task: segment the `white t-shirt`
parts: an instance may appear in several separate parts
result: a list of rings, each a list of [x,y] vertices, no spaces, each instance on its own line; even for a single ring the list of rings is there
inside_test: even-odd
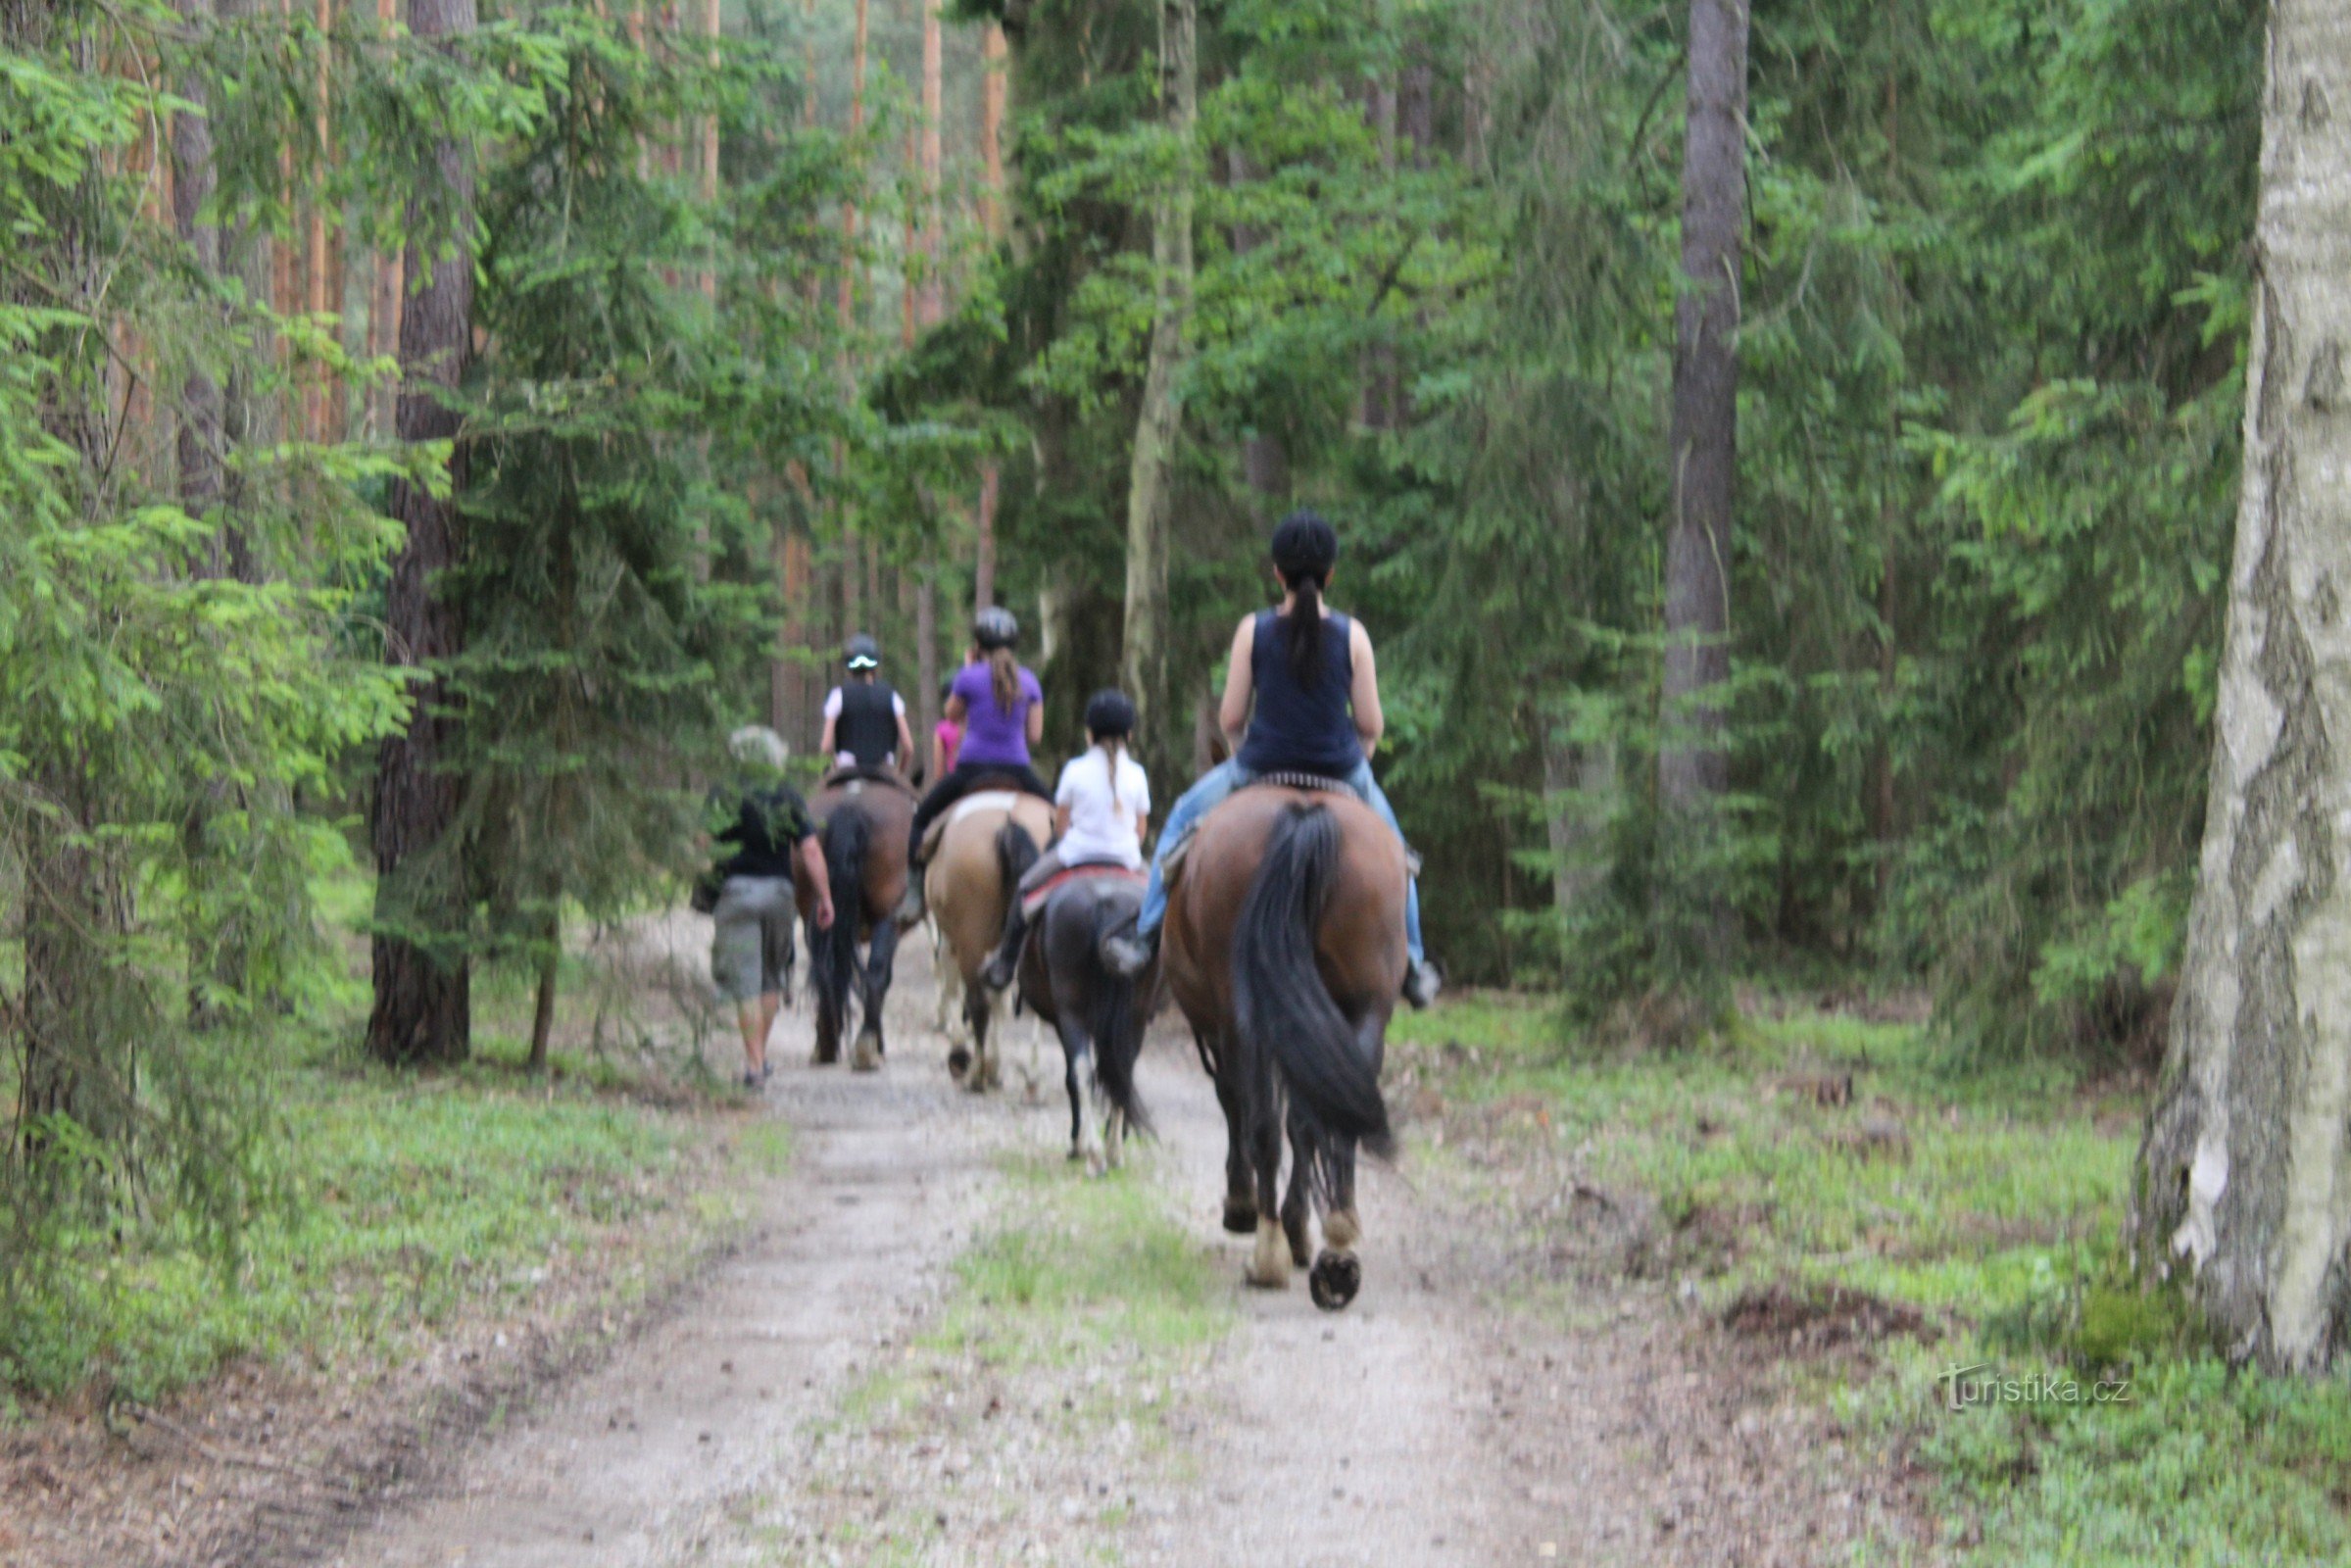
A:
[[[835,686],[828,694],[822,709],[822,716],[827,720],[838,720],[843,704],[841,687]],[[892,703],[894,715],[903,720],[906,713],[903,696],[893,690]],[[856,766],[857,759],[853,753],[842,751],[836,754],[835,760],[836,766]],[[885,761],[896,763],[897,758],[895,748],[886,756]]]
[[[1092,747],[1063,766],[1056,789],[1055,804],[1070,808],[1071,824],[1055,849],[1062,863],[1116,862],[1138,870],[1145,863],[1135,826],[1137,814],[1150,812],[1149,783],[1143,767],[1121,750],[1118,760],[1115,802],[1107,754],[1100,747]]]

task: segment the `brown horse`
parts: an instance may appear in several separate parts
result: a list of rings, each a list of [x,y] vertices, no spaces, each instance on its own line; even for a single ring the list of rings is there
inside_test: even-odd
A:
[[[845,769],[830,775],[808,804],[818,828],[836,911],[834,925],[821,931],[814,923],[812,898],[804,880],[795,890],[811,958],[810,987],[817,1000],[814,1064],[836,1063],[854,1002],[862,1016],[850,1062],[855,1071],[876,1070],[884,1054],[883,1004],[890,986],[899,931],[891,915],[906,891],[906,843],[915,806],[911,791],[892,774]]]
[[[978,976],[997,948],[1016,883],[1053,834],[1053,807],[1036,796],[1020,792],[991,790],[966,796],[952,807],[925,873],[925,898],[953,963],[939,975],[943,989],[959,982],[966,1039],[952,1040],[949,1066],[955,1078],[976,1093],[1001,1086],[1000,1053],[991,1050],[989,1036],[994,1000]]]
[[[1257,1238],[1247,1280],[1265,1289],[1286,1287],[1291,1263],[1309,1264],[1308,1201],[1320,1205],[1325,1250],[1312,1261],[1309,1285],[1316,1304],[1332,1311],[1348,1304],[1360,1287],[1353,1171],[1358,1148],[1384,1155],[1393,1146],[1379,1081],[1387,1029],[1407,962],[1404,918],[1406,867],[1402,845],[1371,809],[1347,793],[1260,785],[1242,790],[1202,818],[1172,885],[1162,947],[1164,978],[1191,1027],[1228,1120],[1226,1229]],[[1285,1125],[1295,1157],[1289,1191],[1275,1209]]]

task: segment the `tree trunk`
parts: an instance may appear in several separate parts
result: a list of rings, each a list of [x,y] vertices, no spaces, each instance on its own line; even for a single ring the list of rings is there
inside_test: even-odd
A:
[[[1688,72],[1688,122],[1684,177],[1683,290],[1677,303],[1670,445],[1672,515],[1667,557],[1663,737],[1659,759],[1660,802],[1669,812],[1703,811],[1722,795],[1728,781],[1724,716],[1716,694],[1728,674],[1728,572],[1736,446],[1737,337],[1739,318],[1739,244],[1745,193],[1743,155],[1748,18],[1746,0],[1692,0]]]
[[[220,229],[201,216],[201,208],[212,198],[217,182],[206,73],[196,69],[177,81],[176,90],[187,106],[173,116],[171,134],[174,230],[207,280],[218,279],[222,268]],[[223,493],[223,392],[208,367],[192,364],[182,384],[176,446],[179,502],[187,515],[202,519],[221,505]],[[178,13],[191,35],[201,36],[212,29],[213,0],[179,0]],[[215,571],[225,571],[224,552],[216,548]]]
[[[550,918],[547,936],[548,946],[540,960],[526,1068],[532,1074],[542,1074],[547,1070],[549,1048],[556,1009],[562,952],[562,923],[560,913]]]
[[[1389,431],[1398,427],[1397,389],[1398,374],[1396,345],[1384,321],[1376,312],[1369,327],[1373,335],[1359,353],[1357,421],[1368,431]],[[1386,80],[1376,75],[1365,80],[1362,114],[1378,142],[1384,173],[1392,177],[1396,166],[1396,98]]]
[[[1245,483],[1259,501],[1260,523],[1270,523],[1272,516],[1282,511],[1291,488],[1288,456],[1280,435],[1255,427],[1243,440],[1243,468]],[[1236,147],[1227,152],[1227,177],[1230,185],[1241,186],[1256,178],[1258,172],[1245,153]],[[1263,239],[1254,224],[1239,223],[1232,230],[1231,243],[1235,256],[1245,256],[1256,249]]]
[[[2351,148],[2334,118],[2351,106],[2351,13],[2322,0],[2277,0],[2272,8],[2242,483],[2200,870],[2162,1085],[2144,1141],[2131,1234],[2142,1264],[2164,1273],[2177,1261],[2193,1270],[2193,1294],[2236,1354],[2279,1371],[2318,1372],[2343,1341],[2351,1286],[2351,631],[2342,604],[2351,573],[2351,405],[2343,370],[2351,318]]]
[[[461,792],[445,761],[455,725],[444,710],[450,696],[438,675],[428,673],[412,688],[416,705],[407,729],[385,740],[379,755],[371,827],[378,873],[378,930],[373,939],[373,1007],[367,1038],[369,1054],[392,1063],[462,1061],[469,1052],[469,980],[465,959],[433,938],[453,937],[465,909],[455,856],[442,842],[454,821]],[[404,385],[398,407],[398,435],[405,442],[446,441],[458,435],[460,420],[441,396],[458,385],[471,347],[472,259],[461,240],[447,255],[422,242],[410,246],[406,275],[425,279],[402,313],[400,350]],[[391,514],[408,530],[387,589],[386,619],[395,662],[422,670],[459,651],[463,630],[433,578],[458,563],[460,522],[457,506],[405,481],[392,486]],[[411,0],[411,25],[418,40],[461,39],[475,25],[474,0]],[[438,174],[467,205],[472,193],[472,171],[465,146],[450,140],[437,148]],[[463,489],[465,453],[461,445],[451,460],[453,487]]]
[[[937,619],[936,585],[930,570],[926,566],[919,579],[916,592],[915,626],[918,697],[917,710],[920,727],[914,737],[916,757],[908,760],[909,767],[927,765],[929,743],[942,714],[941,682]]]
[[[923,12],[921,76],[922,128],[921,133],[922,217],[920,248],[924,266],[921,293],[921,316],[923,327],[936,327],[944,318],[944,297],[941,270],[941,229],[943,70],[941,0],[922,0]]]
[[[979,496],[976,511],[974,576],[974,611],[986,610],[996,602],[996,552],[995,523],[1001,482],[999,466],[992,461],[982,464]]]
[[[982,225],[991,245],[1002,241],[1004,231],[1004,174],[1002,136],[1008,87],[1007,44],[1002,26],[991,22],[983,34],[980,147],[982,168]],[[1001,475],[996,461],[987,458],[981,465],[979,496],[975,514],[974,610],[985,609],[995,601],[995,524]]]
[[[1145,739],[1145,756],[1151,755],[1165,684],[1168,627],[1168,545],[1172,511],[1171,472],[1181,420],[1175,386],[1184,360],[1193,283],[1192,154],[1197,104],[1197,0],[1159,0],[1160,106],[1178,149],[1178,171],[1155,204],[1152,248],[1156,299],[1147,373],[1131,458],[1122,678],[1137,708],[1136,735]]]

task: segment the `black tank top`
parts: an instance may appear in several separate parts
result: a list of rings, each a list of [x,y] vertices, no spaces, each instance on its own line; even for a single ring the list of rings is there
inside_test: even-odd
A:
[[[1311,688],[1301,687],[1293,672],[1280,615],[1271,610],[1256,616],[1251,662],[1256,705],[1238,760],[1241,766],[1254,772],[1295,771],[1337,778],[1350,774],[1365,758],[1351,715],[1351,643],[1349,618],[1334,612],[1322,620],[1323,655],[1320,678]]]
[[[898,748],[898,728],[895,691],[885,683],[851,680],[840,686],[841,710],[835,723],[835,751],[852,755],[860,767],[881,767]]]

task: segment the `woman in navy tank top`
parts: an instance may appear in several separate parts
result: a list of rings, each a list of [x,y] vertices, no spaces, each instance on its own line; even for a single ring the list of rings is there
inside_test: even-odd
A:
[[[1286,593],[1281,607],[1242,620],[1235,633],[1219,718],[1236,755],[1201,777],[1174,806],[1160,834],[1134,937],[1104,944],[1117,968],[1136,974],[1151,960],[1166,908],[1163,860],[1206,812],[1238,789],[1271,773],[1301,773],[1344,783],[1402,837],[1396,814],[1373,774],[1369,760],[1384,731],[1373,650],[1361,623],[1329,609],[1322,600],[1339,554],[1335,527],[1317,514],[1300,510],[1282,519],[1269,552]],[[1406,911],[1410,957],[1403,995],[1416,1006],[1427,1006],[1441,982],[1423,950],[1416,883],[1408,884]]]

